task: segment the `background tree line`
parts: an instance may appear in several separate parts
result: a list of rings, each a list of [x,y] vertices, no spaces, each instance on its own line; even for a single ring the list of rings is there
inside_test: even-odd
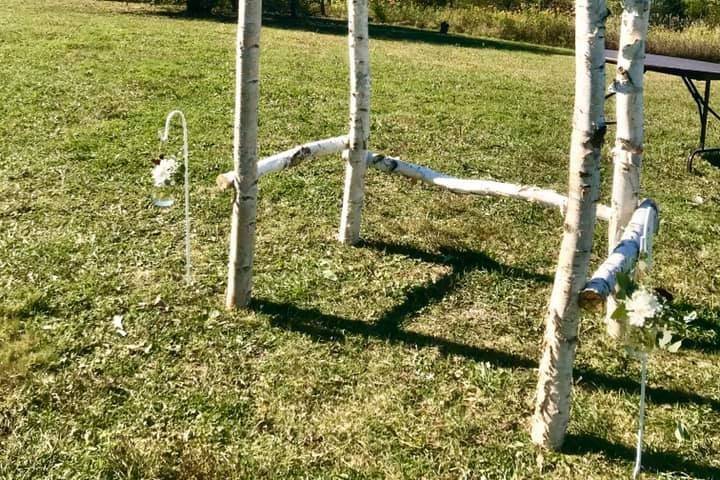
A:
[[[379,13],[380,18],[385,9],[398,7],[402,4],[413,4],[418,7],[433,8],[456,8],[483,7],[506,11],[541,10],[563,13],[572,13],[574,6],[574,0],[370,0],[374,12]],[[720,25],[720,0],[653,0],[653,23],[673,27],[681,27],[688,24],[700,21],[715,25]],[[313,15],[327,16],[332,6],[343,9],[345,0],[264,0],[264,11],[295,17]],[[173,0],[177,2],[185,2],[190,13],[197,14],[233,14],[237,8],[237,0]],[[609,0],[610,8],[616,12],[621,10],[621,0]]]
[[[327,16],[329,8],[333,0],[263,0],[263,11],[271,13],[286,14],[292,17],[311,15]],[[188,12],[193,14],[208,15],[214,14],[221,15],[226,15],[236,13],[237,9],[237,0],[185,0]],[[334,0],[336,2],[343,0]]]

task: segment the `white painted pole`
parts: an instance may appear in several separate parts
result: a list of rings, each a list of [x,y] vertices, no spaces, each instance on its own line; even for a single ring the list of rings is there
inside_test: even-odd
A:
[[[643,156],[644,128],[644,95],[643,91],[645,51],[650,9],[650,0],[624,0],[621,27],[616,76],[613,87],[616,92],[616,140],[614,150],[614,165],[611,204],[614,213],[611,219],[608,232],[608,246],[611,253],[619,241],[639,202],[641,186],[640,181]],[[608,333],[614,337],[622,336],[622,325],[609,317],[615,309],[615,299],[609,296],[607,304],[607,314],[606,319]]]
[[[562,446],[570,416],[574,361],[578,333],[579,293],[586,281],[593,241],[600,182],[599,166],[605,130],[604,110],[605,64],[604,60],[606,5],[605,0],[577,0],[575,54],[576,64],[575,101],[569,172],[568,204],[560,253],[546,324],[532,427],[532,440],[545,448],[558,449]]]
[[[262,0],[240,0],[238,11],[237,44],[236,51],[236,85],[233,152],[234,168],[238,181],[233,201],[228,272],[228,283],[226,295],[226,307],[230,309],[248,304],[251,296],[253,257],[254,253],[257,194],[257,145],[258,121],[260,36],[262,4]]]
[[[356,244],[360,238],[361,217],[364,198],[364,177],[366,169],[366,154],[368,146],[370,123],[370,78],[368,16],[368,0],[348,0],[348,11],[350,83],[350,108],[349,157],[346,164],[345,180],[339,239],[344,244]]]

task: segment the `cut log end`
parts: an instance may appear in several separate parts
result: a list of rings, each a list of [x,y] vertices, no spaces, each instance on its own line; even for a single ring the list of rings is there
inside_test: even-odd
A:
[[[233,188],[235,183],[233,176],[228,173],[217,175],[216,180],[216,185],[220,191],[224,191]]]
[[[600,293],[594,290],[590,289],[586,289],[581,291],[579,295],[579,305],[583,310],[590,311],[600,311],[602,310],[605,299]]]

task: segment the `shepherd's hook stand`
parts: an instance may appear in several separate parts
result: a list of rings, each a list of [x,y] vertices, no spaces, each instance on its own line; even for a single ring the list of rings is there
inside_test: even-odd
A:
[[[188,286],[192,284],[191,267],[190,210],[189,177],[188,131],[186,119],[183,113],[179,110],[175,110],[170,112],[166,118],[164,130],[160,138],[161,143],[168,143],[169,132],[171,121],[175,115],[180,117],[183,134],[183,152],[184,174],[184,193],[185,215],[185,247],[186,269],[185,279]]]

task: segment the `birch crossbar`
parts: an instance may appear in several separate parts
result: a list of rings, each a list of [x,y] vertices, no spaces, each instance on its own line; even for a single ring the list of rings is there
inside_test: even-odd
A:
[[[650,0],[624,0],[617,71],[612,89],[617,93],[612,201],[609,206],[600,204],[600,158],[606,130],[605,109],[605,23],[608,13],[605,0],[576,0],[575,101],[570,151],[568,194],[564,195],[553,190],[483,179],[463,179],[370,151],[370,74],[368,0],[348,0],[348,38],[350,75],[349,96],[350,120],[348,134],[310,142],[260,160],[257,156],[261,0],[238,0],[235,115],[234,121],[233,170],[218,176],[217,185],[234,193],[232,211],[226,306],[230,308],[248,305],[251,297],[258,181],[264,175],[290,168],[317,157],[342,154],[345,164],[344,194],[338,239],[345,244],[356,244],[360,238],[365,173],[368,168],[405,177],[460,194],[495,196],[524,200],[560,210],[564,216],[564,227],[554,284],[547,314],[531,435],[534,442],[546,448],[558,449],[562,446],[570,416],[573,363],[577,344],[579,312],[582,307],[594,308],[606,301],[611,312],[618,273],[632,273],[642,250],[649,250],[658,225],[658,207],[649,199],[640,205],[640,173],[643,156],[643,70],[650,4]],[[597,218],[609,222],[609,257],[588,280],[588,274]],[[618,328],[608,316],[608,330],[617,335]]]

